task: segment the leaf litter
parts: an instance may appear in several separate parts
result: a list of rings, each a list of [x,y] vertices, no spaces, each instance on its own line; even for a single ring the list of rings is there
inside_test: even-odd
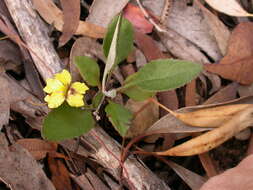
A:
[[[52,39],[62,47],[58,52],[63,52],[73,75],[74,80],[80,80],[80,76],[74,64],[75,56],[85,55],[97,58],[100,69],[104,67],[100,62],[105,60],[102,50],[101,41],[95,39],[104,37],[107,25],[114,16],[123,11],[125,16],[135,27],[135,41],[136,45],[133,50],[133,57],[128,57],[113,75],[109,85],[119,85],[128,74],[122,75],[124,66],[129,66],[132,74],[146,64],[146,60],[151,61],[163,58],[178,58],[203,64],[206,70],[200,77],[180,89],[158,93],[158,101],[168,107],[166,112],[151,101],[136,102],[123,96],[124,107],[128,108],[134,113],[133,117],[128,111],[124,110],[122,117],[126,120],[121,124],[121,119],[113,116],[115,112],[111,113],[107,108],[107,113],[120,133],[126,134],[125,126],[129,127],[127,138],[135,138],[147,134],[157,134],[156,140],[141,142],[152,144],[150,151],[158,155],[175,156],[189,156],[206,152],[218,146],[252,125],[252,84],[253,80],[250,74],[252,63],[252,48],[251,37],[252,25],[251,21],[240,23],[240,19],[234,18],[239,24],[230,23],[220,12],[233,16],[252,16],[238,3],[232,0],[228,5],[226,1],[220,1],[218,5],[214,0],[205,0],[209,7],[201,1],[196,1],[193,5],[187,4],[182,0],[174,2],[170,1],[170,7],[163,7],[169,5],[161,1],[142,0],[142,4],[151,18],[145,17],[140,6],[126,0],[116,1],[107,0],[101,1],[95,0],[90,4],[77,0],[71,3],[64,0],[60,1],[61,6],[57,6],[53,1],[32,0],[33,5],[45,22],[50,24],[56,34],[52,33]],[[24,137],[18,140],[16,135],[9,130],[8,134],[13,139],[14,145],[6,145],[2,153],[9,157],[9,161],[0,159],[3,170],[17,165],[25,175],[27,171],[38,175],[36,180],[33,175],[23,178],[17,177],[17,181],[11,179],[17,174],[6,171],[1,172],[0,178],[14,189],[20,182],[28,189],[40,179],[48,187],[42,189],[54,189],[51,180],[57,189],[78,189],[77,184],[81,187],[88,181],[80,178],[85,172],[79,173],[75,160],[69,161],[69,150],[50,142],[40,139],[37,134],[41,128],[43,118],[49,111],[43,104],[27,83],[36,85],[29,76],[29,72],[34,73],[34,69],[23,71],[23,64],[20,60],[24,53],[20,53],[18,48],[10,47],[9,38],[22,47],[26,47],[26,41],[22,41],[18,33],[14,31],[6,21],[12,18],[5,11],[1,11],[0,30],[10,37],[0,42],[0,62],[2,70],[0,77],[1,100],[0,105],[1,113],[0,117],[1,139],[5,132],[5,128],[22,117],[22,129],[17,128]],[[169,160],[169,166],[193,189],[199,189],[204,182],[204,178],[197,174],[198,170],[191,171],[186,169],[189,165],[183,167]],[[51,182],[45,175],[34,158],[38,160],[47,160],[50,172]],[[103,181],[93,183],[92,188],[105,187]],[[154,162],[150,168],[154,173],[157,169],[156,164],[162,164],[156,160],[151,160]],[[114,131],[106,130],[112,137],[119,140],[118,135]],[[88,94],[87,101],[91,100],[92,95],[97,89],[93,88]],[[160,148],[156,143],[159,138],[165,141]],[[181,185],[171,183],[164,179],[172,187],[177,189]],[[72,149],[71,153],[75,153],[75,142],[71,141]],[[192,136],[196,136],[187,141],[181,138]],[[24,163],[22,167],[18,165],[17,158]],[[150,90],[148,84],[143,84],[146,90]],[[173,146],[178,139],[182,144]],[[95,171],[95,176],[102,176],[100,172]],[[150,19],[154,20],[158,25],[152,25]],[[26,179],[30,179],[34,183],[28,184]],[[164,31],[158,31],[159,24]],[[5,46],[10,51],[1,50]],[[82,158],[88,160],[86,153]],[[30,153],[23,149],[20,145],[27,149]],[[165,174],[173,174],[170,170]],[[144,156],[144,162],[149,164]],[[158,176],[163,172],[157,171]],[[90,9],[84,12],[85,7]],[[137,147],[143,145],[136,143]],[[164,10],[169,13],[164,15]],[[196,103],[204,104],[195,106]],[[200,78],[203,85],[200,85]],[[58,32],[62,32],[61,37]],[[42,88],[38,84],[38,89]],[[64,163],[68,159],[68,164]],[[159,23],[160,19],[164,22]]]

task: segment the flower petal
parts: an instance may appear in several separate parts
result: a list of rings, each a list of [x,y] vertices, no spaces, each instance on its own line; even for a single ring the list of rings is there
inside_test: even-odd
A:
[[[63,83],[57,79],[52,79],[50,78],[46,80],[46,86],[43,90],[47,93],[51,93],[57,91],[62,90],[64,87]]]
[[[71,76],[69,72],[70,71],[68,71],[65,69],[63,69],[61,73],[59,73],[55,74],[55,79],[57,79],[65,85],[67,85],[68,86],[71,82]]]
[[[67,101],[69,105],[75,107],[79,107],[84,106],[83,95],[81,94],[77,94],[73,95],[68,95],[67,97]]]
[[[85,92],[89,89],[84,83],[78,82],[74,82],[71,86],[70,88],[74,89],[74,91],[80,94],[85,94]]]
[[[56,108],[60,106],[64,101],[65,100],[65,96],[64,93],[59,93],[55,92],[50,95],[48,95],[43,99],[48,103],[48,107],[51,108]]]

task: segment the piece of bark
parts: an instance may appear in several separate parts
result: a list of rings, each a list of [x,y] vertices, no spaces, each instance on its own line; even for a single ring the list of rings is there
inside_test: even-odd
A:
[[[21,0],[23,1],[15,0],[4,0],[12,17],[21,36],[29,48],[30,53],[37,68],[40,73],[44,79],[51,78],[53,74],[61,70],[61,62],[55,51],[51,42],[48,35],[48,31],[46,26],[39,17],[33,8],[32,4],[31,4],[30,0]]]
[[[90,155],[99,163],[107,169],[116,179],[120,180],[120,167],[119,162],[107,151],[109,150],[120,158],[121,151],[119,145],[108,135],[100,128],[97,128],[92,130],[93,133],[98,134],[99,137],[106,146],[101,145],[101,142],[90,133],[86,134],[83,138],[91,144],[92,144],[95,149]],[[164,190],[169,190],[170,188],[161,180],[156,176],[137,159],[132,156],[125,161],[124,167],[128,171],[129,177],[126,181],[126,174],[124,171],[123,176],[124,180],[123,183],[128,186],[134,186],[135,189],[140,190],[151,190],[155,189]],[[46,38],[41,41],[49,39],[46,35],[45,25],[39,20],[36,22],[34,22],[35,18],[39,19],[38,15],[35,14],[33,10],[30,1],[26,0],[21,1],[19,0],[5,0],[11,13],[14,14],[15,19],[14,20],[18,27],[25,28],[29,28],[38,30],[38,32],[33,32],[32,38]],[[58,72],[61,67],[60,61],[54,61],[53,63],[49,60],[45,62],[51,71],[47,70],[43,63],[37,60],[36,64],[35,64],[44,79],[49,77],[54,73]],[[45,51],[45,48],[38,48],[37,50],[38,55],[44,58],[50,57],[59,60],[58,56],[54,50]],[[23,39],[28,45],[27,41],[31,41],[31,37],[29,33],[23,31]],[[25,14],[25,21],[23,21],[23,18]],[[28,12],[32,14],[24,13],[28,11]],[[18,25],[22,23],[22,27]],[[19,6],[22,4],[24,6]],[[29,31],[31,29],[26,29]],[[43,33],[44,35],[40,35]]]
[[[105,167],[108,172],[114,176],[117,180],[121,180],[120,177],[120,172],[121,168],[119,160],[120,160],[121,150],[120,145],[113,140],[99,127],[95,128],[89,133],[83,136],[87,142],[95,147],[96,151],[94,154],[90,155],[92,157],[96,160],[99,160],[101,165]],[[160,189],[158,190],[170,189],[164,182],[152,173],[149,169],[144,166],[144,164],[133,156],[129,156],[127,160],[124,163],[124,168],[127,169],[123,171],[123,178],[122,182],[126,185],[131,189],[144,190],[149,190]],[[116,160],[115,155],[117,158]]]

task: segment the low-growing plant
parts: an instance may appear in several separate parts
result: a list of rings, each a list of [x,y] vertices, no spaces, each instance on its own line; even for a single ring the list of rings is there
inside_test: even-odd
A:
[[[201,65],[187,61],[174,59],[163,59],[151,61],[145,65],[136,73],[126,78],[123,85],[118,88],[108,89],[108,82],[110,79],[113,71],[117,65],[125,59],[133,49],[134,30],[130,22],[119,15],[114,18],[108,27],[107,33],[103,42],[103,51],[106,58],[105,68],[103,72],[102,81],[100,81],[100,69],[96,61],[88,57],[83,56],[75,57],[75,64],[79,71],[85,83],[79,82],[71,83],[71,76],[67,69],[55,75],[54,79],[48,79],[44,91],[49,94],[44,98],[49,107],[54,109],[45,117],[43,125],[42,134],[45,139],[56,141],[77,137],[87,132],[95,126],[100,114],[102,104],[107,104],[105,108],[106,115],[119,134],[124,137],[127,133],[134,115],[127,109],[123,105],[115,103],[114,99],[118,93],[122,93],[126,95],[130,98],[136,101],[142,101],[154,96],[157,92],[175,89],[184,85],[199,75],[202,69]],[[90,87],[98,87],[98,92],[93,98],[90,106],[85,102],[84,97],[85,93]]]

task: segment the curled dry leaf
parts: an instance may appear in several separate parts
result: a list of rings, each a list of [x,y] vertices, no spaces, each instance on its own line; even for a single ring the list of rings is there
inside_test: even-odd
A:
[[[222,12],[228,15],[233,16],[243,17],[248,16],[253,16],[253,15],[245,11],[237,1],[238,0],[205,0],[211,7],[220,12]]]
[[[53,24],[56,28],[57,30],[62,31],[64,23],[63,20],[63,14],[61,10],[54,4],[52,0],[32,0],[34,6],[44,20],[49,24]],[[82,21],[79,21],[79,24],[77,29],[75,33],[77,35],[83,35],[95,38],[101,38],[104,36],[105,32],[105,28],[95,25],[94,24]]]
[[[147,133],[152,133],[156,134],[161,133],[189,133],[205,131],[212,129],[213,128],[193,127],[191,126],[186,124],[172,115],[173,114],[167,114],[167,115],[163,117],[151,126],[146,132]],[[198,111],[203,109],[219,107],[220,106],[234,105],[241,104],[253,104],[253,96],[248,96],[246,97],[245,97],[226,102],[208,105],[201,105],[189,107],[182,108],[175,111],[175,112],[180,113],[185,113]]]
[[[219,126],[226,121],[231,119],[235,114],[243,110],[249,106],[251,104],[237,104],[235,105],[231,105],[221,106],[209,108],[204,108],[197,111],[190,112],[186,113],[180,113],[167,109],[166,110],[175,117],[185,123],[185,124],[197,127],[217,127]],[[153,100],[151,101],[155,102],[157,101]]]
[[[220,127],[206,133],[195,138],[175,147],[163,152],[156,152],[157,155],[170,156],[187,156],[199,154],[206,152],[218,146],[241,131],[250,126],[253,124],[253,105],[250,105],[243,110],[239,112],[233,117],[229,120],[225,122]]]

